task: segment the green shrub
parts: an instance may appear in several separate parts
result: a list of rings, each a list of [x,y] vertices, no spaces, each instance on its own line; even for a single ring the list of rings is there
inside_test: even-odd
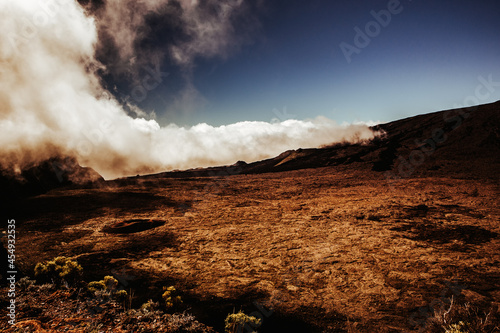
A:
[[[462,321],[461,321],[457,324],[453,324],[445,328],[445,333],[468,333],[469,331],[467,328],[468,325]]]
[[[90,292],[94,293],[99,290],[105,290],[106,288],[106,286],[103,280],[99,281],[93,281],[89,282],[87,287]]]
[[[107,296],[106,298],[114,297],[118,302],[123,302],[127,299],[128,293],[124,290],[117,290],[118,285],[118,281],[112,276],[104,276],[103,280],[97,281],[92,281],[88,283],[87,289],[96,296],[98,292],[100,296]]]
[[[102,280],[106,288],[106,290],[112,291],[116,290],[118,285],[118,281],[112,276],[105,276],[103,280]]]
[[[127,300],[128,296],[128,295],[127,291],[123,290],[119,290],[114,294],[115,298],[118,302],[122,302],[123,303]]]
[[[237,312],[239,313],[234,314],[230,314],[226,317],[225,322],[225,333],[236,333],[243,332],[243,329],[249,326],[253,327],[260,326],[261,320],[255,317],[247,315],[241,311]]]
[[[36,264],[35,269],[35,277],[36,277],[43,282],[52,282],[58,285],[65,282],[70,283],[75,281],[80,278],[83,270],[81,266],[75,261],[63,256],[61,256],[46,262],[40,262]]]
[[[159,305],[158,302],[154,302],[154,301],[150,299],[145,303],[142,304],[141,309],[143,311],[148,312],[152,312],[156,311]]]
[[[171,286],[169,287],[163,287],[164,292],[162,295],[163,300],[164,298],[166,308],[169,309],[173,308],[175,306],[183,303],[181,298],[177,293],[175,287]]]

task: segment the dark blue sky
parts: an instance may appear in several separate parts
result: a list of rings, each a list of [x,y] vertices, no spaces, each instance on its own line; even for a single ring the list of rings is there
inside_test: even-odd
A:
[[[173,65],[167,56],[161,68],[171,74],[138,105],[147,111],[155,111],[158,121],[164,125],[170,123],[189,125],[205,122],[214,125],[228,124],[246,120],[269,120],[291,116],[297,119],[313,118],[320,115],[339,121],[370,120],[390,121],[412,115],[445,109],[477,101],[481,104],[500,99],[500,83],[489,87],[480,88],[477,96],[476,91],[481,82],[479,78],[500,82],[500,3],[496,1],[459,1],[402,0],[385,28],[379,25],[380,31],[372,30],[369,44],[352,54],[349,64],[340,46],[343,42],[355,46],[355,26],[364,31],[367,24],[375,20],[371,12],[385,10],[392,1],[289,1],[270,1],[251,13],[260,24],[243,38],[248,40],[226,57],[197,56],[190,74]],[[186,90],[187,81],[192,84],[191,92],[180,102],[179,95]],[[119,85],[120,94],[126,94],[127,88]]]

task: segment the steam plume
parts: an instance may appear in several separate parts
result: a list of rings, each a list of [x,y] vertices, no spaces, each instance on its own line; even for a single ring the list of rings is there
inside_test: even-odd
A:
[[[171,125],[161,128],[156,121],[129,117],[118,101],[103,88],[97,71],[103,67],[95,58],[98,36],[97,23],[76,1],[68,0],[39,1],[35,0],[13,1],[0,0],[0,138],[0,162],[4,168],[14,169],[58,155],[75,156],[81,164],[93,167],[106,178],[172,169],[232,163],[238,160],[251,161],[278,154],[287,149],[317,146],[343,140],[355,141],[372,138],[375,134],[365,125],[340,126],[325,119],[307,121],[289,120],[277,123],[253,122],[242,122],[226,126],[214,127],[204,124],[188,128]],[[210,45],[188,46],[180,44],[178,51],[179,59],[193,60],[194,55],[205,52]],[[140,3],[153,9],[160,1],[148,0]]]
[[[196,57],[220,57],[224,58],[236,50],[243,44],[250,42],[252,32],[258,28],[259,24],[253,17],[249,1],[237,0],[207,0],[203,1],[193,0],[106,0],[103,7],[96,11],[96,15],[100,18],[97,23],[100,33],[107,38],[101,41],[99,47],[106,49],[107,54],[116,53],[112,59],[116,71],[132,71],[152,61],[160,61],[166,56],[170,57],[174,63],[182,66],[188,72],[193,65]]]

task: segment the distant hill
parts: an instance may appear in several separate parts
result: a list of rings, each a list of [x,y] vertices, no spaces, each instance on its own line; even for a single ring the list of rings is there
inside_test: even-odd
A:
[[[37,195],[45,193],[52,189],[65,186],[74,185],[84,185],[97,182],[104,181],[103,177],[91,168],[80,166],[74,158],[66,157],[68,158],[55,157],[39,163],[28,166],[18,173],[7,170],[0,170],[0,197],[1,201]]]
[[[375,126],[373,130],[381,130],[386,134],[369,142],[362,144],[336,144],[322,148],[289,150],[273,158],[251,163],[237,162],[235,165],[159,173],[142,177],[151,177],[172,178],[220,176],[235,174],[251,174],[286,171],[310,168],[332,167],[341,165],[354,168],[361,168],[375,172],[380,172],[390,179],[404,178],[429,174],[438,175],[456,175],[476,177],[498,178],[500,167],[500,101],[493,103],[474,107],[436,112],[412,117]]]

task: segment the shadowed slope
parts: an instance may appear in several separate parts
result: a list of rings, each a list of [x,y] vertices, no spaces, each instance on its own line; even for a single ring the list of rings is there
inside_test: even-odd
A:
[[[220,176],[239,174],[254,174],[343,165],[380,172],[390,172],[385,175],[390,179],[406,178],[412,175],[462,174],[466,173],[471,176],[495,177],[499,168],[500,144],[500,102],[470,108],[442,111],[408,118],[376,126],[372,129],[384,131],[385,135],[363,144],[354,144],[342,143],[322,148],[312,149],[300,149],[287,151],[276,157],[252,163],[238,162],[233,165],[218,167],[161,173],[144,177],[174,178]]]

